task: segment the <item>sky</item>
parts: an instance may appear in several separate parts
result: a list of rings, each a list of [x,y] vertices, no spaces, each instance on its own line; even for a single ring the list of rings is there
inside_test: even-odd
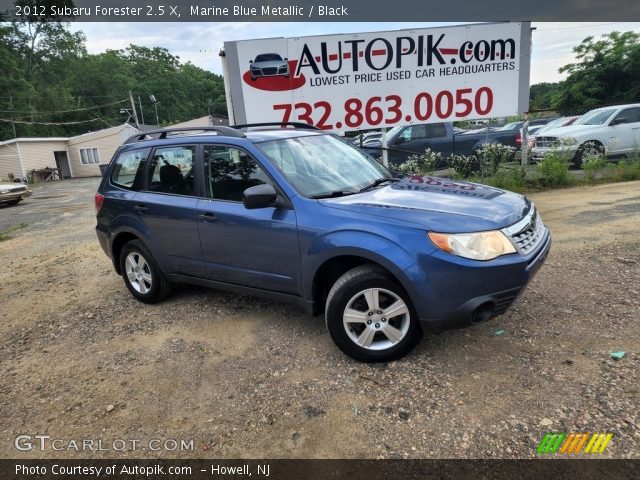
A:
[[[294,23],[236,22],[214,23],[185,22],[180,23],[83,23],[71,23],[71,29],[84,31],[87,38],[87,48],[90,53],[99,53],[109,49],[122,49],[132,43],[149,47],[162,46],[184,61],[189,61],[200,67],[218,74],[223,73],[218,53],[225,41],[280,37],[291,37],[340,33],[350,33],[441,26],[455,23],[414,22],[410,23],[339,22],[329,23],[308,22]],[[561,22],[535,22],[531,25],[536,28],[532,36],[532,59],[531,84],[560,81],[563,77],[557,70],[562,66],[575,60],[572,49],[588,36],[599,36],[609,32],[633,30],[640,33],[640,22],[617,22],[613,23],[597,22],[565,23]]]

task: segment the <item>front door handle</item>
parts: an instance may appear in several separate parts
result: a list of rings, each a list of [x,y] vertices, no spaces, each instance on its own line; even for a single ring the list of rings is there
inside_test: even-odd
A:
[[[219,219],[217,216],[210,212],[206,212],[206,213],[199,214],[198,217],[201,221],[208,223],[212,223],[218,221]]]
[[[144,205],[135,205],[134,208],[137,212],[141,214],[147,211],[148,211],[148,207]]]

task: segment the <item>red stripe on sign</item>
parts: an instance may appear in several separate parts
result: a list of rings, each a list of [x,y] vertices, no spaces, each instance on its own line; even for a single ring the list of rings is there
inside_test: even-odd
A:
[[[372,50],[372,55],[375,56],[379,56],[387,54],[385,49],[378,49],[376,50]]]
[[[364,56],[364,52],[360,51],[359,53],[359,57],[363,57]]]
[[[334,61],[338,59],[338,55],[336,54],[330,54],[329,57],[329,61]]]
[[[458,54],[458,49],[448,48],[439,48],[439,50],[442,54],[449,55],[454,55]]]
[[[473,51],[471,50],[466,50],[466,55],[472,55]]]
[[[352,54],[350,53],[344,53],[343,56],[344,59],[350,59],[352,56]]]
[[[321,61],[321,57],[320,56],[316,56],[315,58],[316,62],[320,62]]]

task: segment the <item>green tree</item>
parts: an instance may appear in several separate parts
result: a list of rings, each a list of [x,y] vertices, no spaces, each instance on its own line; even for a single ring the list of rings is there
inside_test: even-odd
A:
[[[598,39],[590,36],[583,40],[573,51],[576,56],[577,62],[563,66],[559,71],[568,75],[553,100],[554,106],[560,109],[570,109],[578,106],[585,107],[593,107],[613,103],[621,103],[637,101],[640,97],[640,34],[628,30],[628,32],[613,32],[604,35]]]

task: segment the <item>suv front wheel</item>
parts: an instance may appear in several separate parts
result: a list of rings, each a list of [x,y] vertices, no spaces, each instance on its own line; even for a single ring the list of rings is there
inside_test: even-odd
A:
[[[139,300],[145,303],[156,303],[162,300],[170,293],[171,285],[166,279],[159,268],[156,261],[143,243],[138,240],[131,240],[125,244],[121,251],[120,258],[120,268],[125,284],[131,293]]]
[[[404,289],[383,270],[375,265],[364,265],[350,270],[340,277],[331,288],[326,303],[326,321],[329,332],[336,345],[345,353],[355,359],[365,362],[386,362],[400,358],[412,350],[419,342],[423,334],[413,307]]]

